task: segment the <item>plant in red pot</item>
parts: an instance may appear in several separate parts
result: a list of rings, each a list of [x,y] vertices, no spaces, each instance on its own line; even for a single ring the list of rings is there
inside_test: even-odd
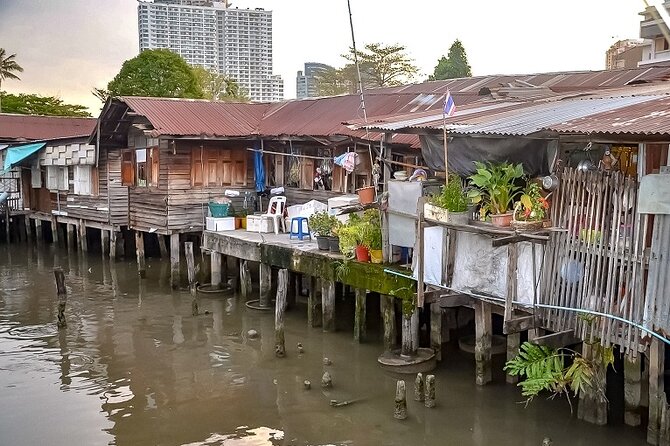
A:
[[[524,175],[522,164],[513,164],[506,162],[498,164],[475,162],[477,172],[469,177],[472,187],[467,195],[473,203],[480,205],[480,215],[483,219],[490,217],[491,222],[494,226],[505,227],[509,226],[513,218],[512,206],[517,196],[521,191],[521,187],[516,184]]]

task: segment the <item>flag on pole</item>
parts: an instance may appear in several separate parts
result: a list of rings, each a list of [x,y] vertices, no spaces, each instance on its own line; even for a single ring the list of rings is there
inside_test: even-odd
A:
[[[447,88],[447,91],[445,95],[444,103],[444,107],[443,111],[446,116],[452,116],[455,112],[456,107],[452,96],[451,95],[449,90]]]

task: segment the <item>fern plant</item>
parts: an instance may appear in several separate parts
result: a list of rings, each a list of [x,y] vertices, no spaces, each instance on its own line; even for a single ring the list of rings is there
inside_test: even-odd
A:
[[[516,357],[506,363],[504,369],[509,375],[527,378],[518,384],[521,388],[527,404],[543,391],[549,391],[552,398],[558,395],[565,395],[572,411],[571,392],[575,397],[581,392],[593,392],[598,393],[604,397],[604,389],[600,386],[602,374],[606,372],[607,367],[612,364],[614,360],[612,348],[605,348],[598,343],[590,345],[594,350],[593,359],[587,359],[577,352],[566,348],[554,349],[550,347],[538,345],[528,342],[521,344],[519,353]]]

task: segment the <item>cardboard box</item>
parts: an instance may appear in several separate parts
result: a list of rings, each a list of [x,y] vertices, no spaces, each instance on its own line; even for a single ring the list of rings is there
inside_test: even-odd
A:
[[[235,230],[235,217],[223,217],[219,218],[213,217],[206,217],[206,229],[209,231],[221,232],[222,231],[230,231]]]

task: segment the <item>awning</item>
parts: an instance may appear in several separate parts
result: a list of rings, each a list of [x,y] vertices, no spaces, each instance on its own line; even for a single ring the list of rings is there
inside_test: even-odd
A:
[[[4,171],[8,171],[21,161],[33,154],[45,146],[46,145],[45,141],[40,143],[36,143],[26,144],[15,146],[10,147],[5,150],[4,166],[3,167]]]

